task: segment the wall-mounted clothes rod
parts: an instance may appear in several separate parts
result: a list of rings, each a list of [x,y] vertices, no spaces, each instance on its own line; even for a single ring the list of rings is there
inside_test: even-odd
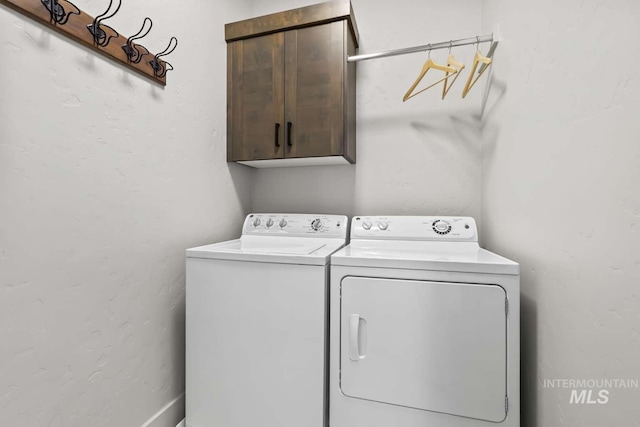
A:
[[[348,57],[348,62],[356,62],[393,56],[395,56],[441,49],[446,49],[452,47],[457,47],[491,42],[492,43],[499,41],[494,34],[441,42],[406,48],[397,49],[375,53],[357,55]],[[495,45],[491,48],[495,49]]]

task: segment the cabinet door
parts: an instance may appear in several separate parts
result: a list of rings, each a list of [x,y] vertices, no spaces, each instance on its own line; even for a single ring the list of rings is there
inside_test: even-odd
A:
[[[346,58],[345,47],[345,21],[342,21],[285,32],[285,114],[287,130],[286,137],[287,141],[286,156],[291,158],[342,155],[344,150],[344,74]]]
[[[284,33],[277,33],[238,41],[228,44],[228,106],[228,161],[272,159],[284,157],[284,83]]]
[[[506,373],[506,335],[505,292],[500,286],[355,277],[347,277],[341,283],[341,390],[346,396],[421,410],[437,412],[499,423],[505,419]]]

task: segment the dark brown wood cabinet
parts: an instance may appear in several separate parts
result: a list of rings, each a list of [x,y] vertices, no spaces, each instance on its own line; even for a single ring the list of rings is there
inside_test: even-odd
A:
[[[357,29],[349,1],[339,0],[226,25],[226,36],[228,44],[227,133],[227,160],[257,167],[266,167],[355,163],[355,63],[347,63],[348,56],[355,54],[357,46]]]

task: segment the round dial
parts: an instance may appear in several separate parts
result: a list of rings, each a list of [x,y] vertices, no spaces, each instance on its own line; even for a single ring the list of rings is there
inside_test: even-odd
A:
[[[441,220],[435,220],[432,225],[433,229],[437,234],[444,235],[448,234],[451,230],[451,226],[447,221]]]
[[[285,219],[281,219],[281,221],[279,223],[280,228],[285,228],[287,225],[288,224],[286,220]]]
[[[372,223],[368,221],[364,221],[362,224],[363,229],[368,230],[372,227]]]
[[[384,222],[380,222],[379,224],[378,222],[378,228],[381,230],[386,230],[388,227],[388,223]]]
[[[266,223],[266,227],[270,228],[271,227],[275,224],[274,223],[273,219],[269,218]]]
[[[318,230],[322,229],[323,225],[322,221],[319,219],[314,219],[311,224],[311,228],[315,231],[320,231]]]
[[[261,224],[261,219],[259,218],[255,218],[255,220],[253,222],[253,226],[255,227],[259,227]]]

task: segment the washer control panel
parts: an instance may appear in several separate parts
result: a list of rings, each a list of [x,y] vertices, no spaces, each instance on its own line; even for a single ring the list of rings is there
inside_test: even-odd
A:
[[[348,229],[348,217],[339,215],[287,214],[253,213],[246,217],[243,228],[243,235],[270,235],[293,236],[323,237],[330,238],[346,238]]]
[[[478,241],[476,224],[474,219],[470,217],[430,216],[357,216],[352,219],[351,226],[351,239],[385,240],[416,240],[439,241],[465,241],[474,242]]]

